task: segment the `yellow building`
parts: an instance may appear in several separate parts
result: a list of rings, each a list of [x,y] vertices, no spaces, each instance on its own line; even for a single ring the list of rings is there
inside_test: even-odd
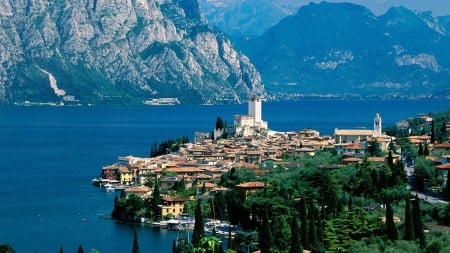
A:
[[[131,170],[124,166],[120,166],[122,167],[119,167],[119,176],[120,184],[125,185],[130,185],[133,181],[133,176]]]
[[[168,215],[176,216],[180,216],[183,212],[184,208],[184,204],[187,200],[183,198],[175,197],[164,197],[162,200],[163,205],[162,203],[161,211],[162,217],[166,217]]]

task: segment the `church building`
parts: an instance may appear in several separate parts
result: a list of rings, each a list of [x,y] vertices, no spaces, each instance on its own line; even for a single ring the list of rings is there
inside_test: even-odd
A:
[[[334,146],[338,154],[348,153],[347,152],[363,155],[368,143],[376,140],[380,145],[381,150],[383,151],[387,150],[388,146],[392,139],[393,138],[387,135],[382,132],[382,119],[379,113],[376,113],[373,124],[373,130],[365,129],[335,129],[334,134],[335,143]]]

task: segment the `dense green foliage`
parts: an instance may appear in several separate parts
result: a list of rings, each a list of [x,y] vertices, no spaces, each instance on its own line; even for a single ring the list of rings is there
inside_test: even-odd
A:
[[[171,152],[175,152],[179,150],[180,146],[189,142],[189,140],[187,136],[185,136],[180,138],[174,139],[169,139],[160,143],[159,146],[155,141],[152,146],[150,152],[150,157],[155,157],[171,153]]]
[[[16,252],[11,245],[7,244],[0,244],[0,253],[14,253]]]
[[[192,238],[192,243],[194,247],[199,247],[201,242],[201,239],[205,236],[204,229],[204,223],[203,218],[201,205],[201,201],[199,200],[197,200],[197,202],[195,212],[195,220],[193,233]]]

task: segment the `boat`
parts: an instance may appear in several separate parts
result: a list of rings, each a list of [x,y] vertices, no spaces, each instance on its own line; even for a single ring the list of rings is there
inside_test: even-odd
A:
[[[101,179],[99,179],[95,178],[91,180],[91,184],[95,185],[96,186],[100,186],[101,182]]]
[[[115,187],[111,184],[105,184],[104,186],[105,192],[115,192]]]

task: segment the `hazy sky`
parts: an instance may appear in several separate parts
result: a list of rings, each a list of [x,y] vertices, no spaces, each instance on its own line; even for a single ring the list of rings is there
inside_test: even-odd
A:
[[[390,7],[395,6],[395,7],[402,6],[412,10],[425,11],[432,11],[434,16],[450,15],[450,0],[349,0],[345,1],[339,0],[324,0],[327,2],[349,2],[357,4],[362,5],[370,9],[374,14],[379,15],[384,14]],[[323,0],[301,0],[306,4],[310,2],[320,2]]]

